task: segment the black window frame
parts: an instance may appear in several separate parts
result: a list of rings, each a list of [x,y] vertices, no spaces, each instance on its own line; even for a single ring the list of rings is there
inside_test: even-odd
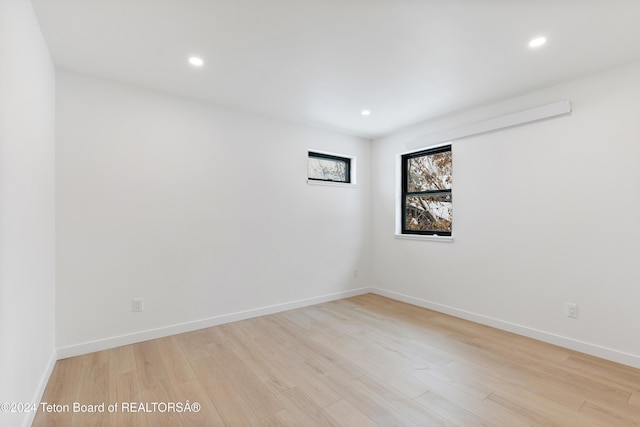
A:
[[[452,200],[452,189],[438,190],[416,191],[412,192],[408,191],[408,168],[409,160],[415,158],[446,152],[452,152],[452,144],[448,144],[440,146],[406,154],[401,156],[401,171],[402,175],[401,184],[401,201],[400,205],[401,213],[401,234],[433,236],[445,236],[450,237],[453,231],[427,230],[412,230],[407,228],[407,209],[406,202],[408,196],[417,196],[433,194],[449,194]]]
[[[352,181],[351,176],[351,158],[337,155],[323,153],[312,151],[308,151],[308,159],[314,158],[331,160],[341,162],[345,164],[345,172],[346,180],[336,180],[328,179],[314,178],[307,176],[308,180],[323,182],[325,182],[351,184]]]

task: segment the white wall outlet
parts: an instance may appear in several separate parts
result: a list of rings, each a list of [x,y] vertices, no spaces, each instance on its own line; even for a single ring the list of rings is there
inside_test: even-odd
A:
[[[566,316],[574,318],[578,318],[578,305],[573,303],[566,303]]]
[[[134,298],[132,301],[132,311],[135,312],[139,312],[144,310],[144,299],[142,298]]]
[[[357,278],[358,276],[358,271],[356,268],[353,272],[353,278]]]

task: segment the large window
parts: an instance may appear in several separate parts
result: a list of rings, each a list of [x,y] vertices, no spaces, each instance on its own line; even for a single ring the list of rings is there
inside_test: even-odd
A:
[[[401,157],[402,164],[401,215],[401,234],[409,234],[451,236],[452,230],[452,157],[451,144],[418,152],[407,154]]]
[[[308,180],[323,181],[345,183],[351,183],[351,158],[309,151],[308,156]]]

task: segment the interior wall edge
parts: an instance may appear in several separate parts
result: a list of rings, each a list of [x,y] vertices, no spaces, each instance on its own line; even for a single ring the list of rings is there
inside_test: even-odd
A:
[[[63,347],[57,349],[57,356],[58,360],[104,350],[187,332],[267,315],[346,298],[373,292],[373,288],[366,287],[343,291],[284,303],[261,307],[244,311],[221,315],[199,320],[142,331]]]
[[[371,292],[375,294],[431,310],[467,320],[551,344],[636,368],[640,368],[640,355],[632,354],[563,336],[491,317],[445,305],[381,288],[372,287]]]
[[[57,352],[54,350],[51,354],[48,362],[41,376],[41,378],[35,391],[33,397],[30,402],[39,404],[41,401],[44,393],[47,386],[57,360]],[[23,427],[27,427],[31,426],[37,413],[36,411],[25,411],[25,417],[23,420]]]

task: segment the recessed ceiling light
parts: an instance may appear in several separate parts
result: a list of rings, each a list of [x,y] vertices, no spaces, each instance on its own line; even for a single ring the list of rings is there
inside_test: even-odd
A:
[[[369,116],[371,114],[370,110],[365,110],[367,109],[363,110],[362,109],[361,114],[363,116]]]
[[[529,42],[529,47],[534,48],[540,47],[544,45],[546,43],[547,39],[544,37],[536,37]]]
[[[197,67],[201,67],[204,63],[203,59],[199,57],[193,56],[192,55],[189,59],[189,63],[194,66]]]

